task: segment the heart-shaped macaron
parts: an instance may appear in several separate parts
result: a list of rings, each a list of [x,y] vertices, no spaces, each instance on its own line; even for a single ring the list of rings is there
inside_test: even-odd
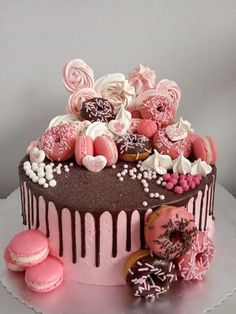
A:
[[[30,151],[30,159],[31,163],[36,162],[36,163],[40,163],[44,161],[45,157],[45,152],[43,150],[39,150],[39,148],[37,147],[33,147]]]
[[[107,162],[107,161],[105,157],[101,155],[95,156],[90,155],[86,155],[83,159],[82,162],[83,164],[89,171],[94,172],[99,172],[106,166]]]
[[[109,121],[108,126],[108,127],[114,134],[119,135],[123,135],[128,131],[129,127],[129,123],[127,123],[121,120],[121,119],[119,120],[113,120]]]

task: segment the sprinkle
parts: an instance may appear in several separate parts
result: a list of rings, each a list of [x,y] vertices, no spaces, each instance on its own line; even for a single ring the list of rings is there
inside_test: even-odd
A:
[[[125,176],[127,172],[123,170],[121,173],[122,176]]]
[[[165,198],[165,197],[162,193],[159,197],[160,200],[164,200]]]
[[[142,201],[144,202],[142,203],[144,207],[147,207],[148,203],[146,201]]]
[[[56,180],[52,179],[54,180],[50,180],[49,182],[49,186],[54,187],[55,187],[57,183]]]
[[[142,165],[140,168],[141,173],[142,172],[144,171],[144,167]]]
[[[68,169],[69,168],[68,165],[64,165],[64,169]]]
[[[71,167],[75,166],[73,165],[75,164],[71,162],[69,165]],[[114,166],[116,165],[111,165]]]
[[[161,183],[160,179],[159,181],[158,179],[156,182],[157,185],[160,185]]]
[[[121,177],[121,173],[117,173],[117,176],[118,178]]]
[[[142,166],[139,164],[138,163],[136,167],[139,168]]]
[[[123,177],[119,177],[119,181],[123,182],[122,181],[124,180]]]
[[[128,165],[126,164],[124,164],[123,168],[127,169],[128,167]]]
[[[116,165],[114,164],[110,167],[112,167],[112,169],[116,169]]]
[[[145,187],[144,190],[144,192],[148,193],[149,192],[149,188]]]
[[[154,194],[155,198],[159,198],[159,193],[156,193]]]
[[[137,179],[140,180],[141,180],[142,176],[142,174],[140,172],[137,176]]]
[[[52,176],[54,175],[50,173],[46,173],[46,179],[49,180],[53,179],[54,176]]]
[[[44,183],[43,187],[46,188],[50,187],[49,186],[48,183]]]
[[[154,198],[155,194],[153,193],[151,193],[149,194],[150,198]]]
[[[31,168],[31,165],[29,161],[25,161],[23,165],[25,171],[27,168]]]
[[[135,168],[132,168],[133,172],[137,172],[137,168],[133,167]]]
[[[46,179],[41,177],[41,179],[40,177],[38,181],[39,185],[44,185],[45,182],[46,184]]]

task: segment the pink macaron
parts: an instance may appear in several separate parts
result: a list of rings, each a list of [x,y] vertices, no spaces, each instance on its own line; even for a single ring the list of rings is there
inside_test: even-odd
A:
[[[49,252],[48,240],[46,236],[40,231],[36,230],[26,230],[17,234],[11,241],[8,246],[11,259],[13,260],[15,264],[26,267],[29,267],[37,264],[41,262],[48,256]]]
[[[117,163],[118,157],[118,152],[117,147],[112,137],[109,136],[104,134],[95,138],[94,143],[94,151],[96,156],[99,155],[101,155],[105,157],[107,161],[107,166],[110,166]]]
[[[93,140],[90,136],[81,135],[83,136],[79,136],[76,140],[75,147],[75,158],[78,165],[81,166],[83,165],[83,161],[82,163],[83,158],[87,155],[92,155],[93,157],[94,153]]]
[[[205,137],[200,137],[194,141],[193,146],[193,153],[196,160],[200,158],[201,160],[206,162],[211,165],[213,165],[217,162],[218,156],[218,152],[216,144],[212,137],[208,136],[203,136]]]
[[[52,256],[49,256],[41,263],[26,269],[25,276],[25,280],[26,284],[32,291],[40,293],[43,293],[51,291],[58,287],[62,282],[64,277],[64,268],[62,262],[58,259]]]
[[[157,130],[157,126],[154,120],[144,119],[140,121],[140,122],[137,126],[137,134],[143,135],[147,137],[148,138],[152,138],[153,136]]]
[[[9,270],[10,269],[11,271],[20,272],[25,271],[25,267],[20,265],[17,265],[12,259],[10,255],[10,252],[8,247],[7,247],[4,252],[4,259],[6,264]]]

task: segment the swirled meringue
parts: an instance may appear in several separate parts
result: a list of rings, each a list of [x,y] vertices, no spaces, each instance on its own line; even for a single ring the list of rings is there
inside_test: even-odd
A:
[[[202,161],[199,157],[199,159],[195,161],[192,163],[191,174],[193,175],[197,174],[201,174],[204,178],[205,177],[212,172],[212,167],[204,161]]]
[[[191,172],[191,163],[188,159],[184,157],[183,153],[181,152],[178,157],[174,160],[173,161],[173,172],[175,173],[182,174],[186,175],[186,174]]]
[[[158,83],[156,87],[157,91],[158,91],[162,93],[168,93],[172,99],[173,101],[176,105],[177,108],[181,97],[181,91],[179,87],[176,82],[167,79],[163,79]]]
[[[62,123],[66,123],[72,125],[75,121],[79,121],[78,120],[76,117],[76,116],[69,114],[65,114],[67,115],[60,115],[53,118],[50,122],[48,128],[51,128],[57,125]]]
[[[63,73],[63,81],[65,86],[70,92],[74,92],[79,90],[83,88],[92,88],[94,85],[94,75],[93,71],[83,60],[79,59],[73,59],[65,65]]]
[[[173,163],[171,157],[167,155],[162,155],[158,153],[156,149],[154,149],[154,153],[145,160],[143,161],[142,165],[146,167],[156,171],[157,173],[161,175],[167,173],[167,170],[171,169]]]
[[[94,87],[96,92],[102,97],[108,100],[113,104],[115,113],[117,113],[119,110],[122,104],[123,104],[126,108],[132,100],[135,94],[135,90],[134,87],[129,84],[128,80],[126,80],[124,75],[120,73],[116,73],[112,74],[108,74],[100,78],[95,82],[95,86]]]
[[[84,133],[84,135],[86,135],[90,136],[93,140],[98,136],[105,134],[110,136],[113,137],[115,136],[110,132],[108,128],[108,124],[107,123],[99,122],[92,122],[87,128]]]
[[[120,109],[117,114],[115,119],[110,121],[109,120],[108,126],[109,130],[116,135],[124,135],[128,130],[130,126],[132,117],[130,112],[125,109],[123,105],[121,105]]]
[[[179,121],[177,123],[170,125],[166,127],[166,133],[169,139],[174,142],[177,141],[184,139],[188,136],[189,131],[191,124],[186,120],[184,120],[180,117]]]
[[[78,118],[80,118],[80,111],[82,103],[89,99],[96,97],[98,97],[98,96],[95,90],[91,88],[84,88],[70,95],[68,102],[67,107],[68,114],[69,113],[76,116]]]
[[[145,91],[149,89],[155,88],[155,84],[156,76],[155,71],[152,70],[148,67],[142,66],[144,65],[139,64],[139,66],[130,72],[129,73],[128,75],[129,83],[134,86],[136,94],[137,95],[138,95]]]

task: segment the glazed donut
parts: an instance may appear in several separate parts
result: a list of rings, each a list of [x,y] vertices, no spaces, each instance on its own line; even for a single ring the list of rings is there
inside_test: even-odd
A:
[[[82,103],[80,111],[80,115],[82,119],[87,120],[94,122],[97,121],[104,122],[108,122],[111,120],[115,119],[114,108],[112,104],[107,100],[103,98],[95,97],[96,98],[89,99]]]
[[[176,262],[178,276],[185,280],[191,280],[193,279],[202,280],[206,272],[209,268],[212,259],[215,254],[215,248],[213,243],[208,237],[206,232],[198,231],[195,239],[193,242],[192,246],[188,252],[184,255],[176,259],[175,264]]]
[[[169,155],[172,159],[176,159],[179,155],[181,151],[186,159],[191,153],[192,149],[191,141],[188,135],[185,139],[183,139],[176,141],[171,141],[171,140],[168,136],[165,127],[161,129],[157,130],[153,137],[152,144],[153,142],[153,147],[160,153],[165,155]]]
[[[197,230],[194,220],[194,216],[190,213],[184,207],[164,206],[166,205],[160,207],[149,215],[147,218],[144,231],[146,243],[150,250],[159,257],[167,260],[171,260],[177,257],[185,254],[190,248],[195,237]]]
[[[126,134],[122,136],[118,136],[115,140],[117,147],[120,160],[129,161],[143,160],[147,158],[151,152],[151,144],[150,140],[146,137],[142,135],[135,134],[128,132]]]
[[[77,132],[73,127],[66,123],[62,123],[51,128],[46,131],[43,135],[39,143],[39,148],[45,152],[47,158],[51,160],[59,161],[63,161],[71,158],[74,154],[74,150]]]
[[[125,265],[125,270],[124,270],[126,282],[133,292],[134,296],[143,297],[150,299],[157,297],[161,294],[167,292],[170,286],[171,282],[176,279],[175,270],[175,264],[171,261],[163,260],[159,259],[154,255],[147,249],[137,251],[130,256],[127,261]]]

